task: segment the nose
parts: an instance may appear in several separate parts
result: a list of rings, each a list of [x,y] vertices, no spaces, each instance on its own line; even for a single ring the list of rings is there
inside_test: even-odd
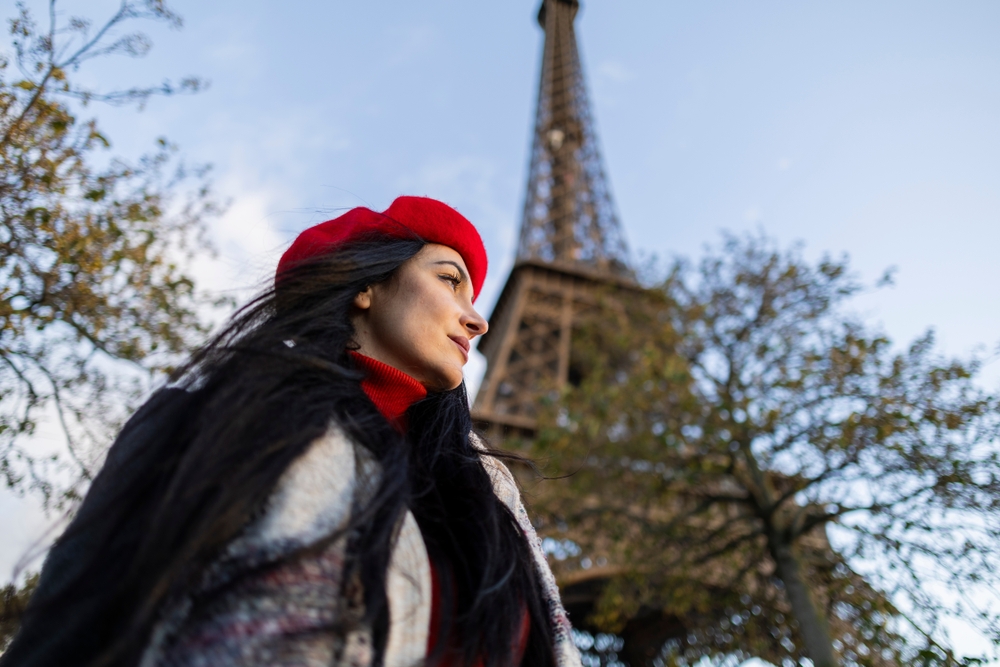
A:
[[[468,333],[470,340],[478,336],[485,334],[489,327],[487,320],[483,317],[473,308],[469,307],[463,316],[462,320],[462,324]]]

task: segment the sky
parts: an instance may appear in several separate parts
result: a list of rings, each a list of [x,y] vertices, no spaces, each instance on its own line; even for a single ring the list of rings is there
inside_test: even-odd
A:
[[[873,283],[888,267],[896,267],[896,286],[860,297],[855,310],[901,345],[933,327],[943,354],[995,356],[1000,340],[1000,57],[1000,3],[989,1],[741,1],[586,0],[577,19],[577,31],[607,174],[634,258],[696,256],[723,231],[764,231],[785,246],[801,240],[807,257],[847,254],[861,277]],[[534,20],[539,0],[508,0],[491,3],[453,0],[288,2],[175,0],[170,4],[186,21],[183,30],[139,24],[155,43],[146,59],[93,61],[74,75],[104,90],[196,74],[211,83],[203,94],[152,100],[143,111],[89,107],[113,142],[113,154],[137,156],[162,135],[177,143],[189,161],[213,164],[216,191],[231,205],[211,230],[221,253],[198,268],[205,286],[241,295],[268,278],[282,250],[299,230],[359,204],[384,209],[399,194],[433,195],[457,207],[480,227],[492,265],[479,305],[488,315],[513,262],[525,181],[543,34]],[[31,504],[0,494],[0,532],[18,537],[0,547],[0,572],[3,576],[44,522]],[[84,14],[98,21],[117,6],[106,0],[60,2],[64,16]],[[1000,360],[984,366],[983,385],[1000,387]],[[469,363],[469,384],[476,387],[484,365],[480,356]]]

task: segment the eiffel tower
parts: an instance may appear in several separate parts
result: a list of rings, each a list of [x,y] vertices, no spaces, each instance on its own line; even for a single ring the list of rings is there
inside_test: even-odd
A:
[[[574,380],[571,344],[573,326],[591,305],[596,287],[635,285],[628,259],[628,252],[601,159],[574,30],[574,20],[579,8],[579,0],[543,0],[537,19],[545,34],[527,190],[524,205],[516,261],[490,318],[490,328],[477,347],[487,358],[487,370],[473,406],[473,416],[479,427],[494,437],[510,435],[531,436],[535,431],[537,399],[542,391],[556,389]]]

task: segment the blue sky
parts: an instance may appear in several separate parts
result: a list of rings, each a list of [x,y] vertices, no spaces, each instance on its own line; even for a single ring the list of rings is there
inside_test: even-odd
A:
[[[763,229],[785,244],[802,239],[809,255],[848,253],[863,276],[874,279],[888,266],[898,267],[896,287],[862,300],[857,307],[901,344],[933,325],[949,354],[1000,342],[1000,263],[991,260],[1000,240],[1000,53],[1000,6],[994,3],[866,2],[689,2],[586,1],[577,24],[608,173],[630,245],[639,254],[697,254],[723,230]],[[453,203],[481,226],[494,266],[481,303],[488,312],[512,261],[524,184],[541,40],[534,18],[537,0],[479,3],[448,1],[358,3],[174,2],[187,23],[184,31],[149,30],[157,46],[142,61],[105,61],[79,73],[97,82],[140,82],[193,73],[209,79],[212,87],[202,95],[153,101],[144,112],[98,110],[119,152],[134,153],[161,133],[180,144],[187,157],[215,164],[218,189],[234,203],[218,230],[225,269],[218,279],[245,286],[266,275],[284,244],[303,227],[356,204],[384,207],[399,193],[429,194]],[[1000,379],[996,362],[987,368],[987,380]]]
[[[996,349],[1000,335],[1000,44],[1000,4],[988,1],[716,1],[588,0],[576,22],[607,171],[629,243],[636,255],[697,255],[724,230],[764,230],[784,244],[802,240],[808,256],[848,253],[861,275],[873,281],[889,266],[897,267],[895,287],[861,298],[857,310],[902,345],[932,326],[949,355]],[[207,93],[152,101],[144,111],[92,107],[120,154],[135,156],[163,134],[179,144],[189,160],[214,163],[217,189],[233,205],[213,229],[221,250],[219,260],[198,270],[217,289],[246,288],[267,277],[284,246],[301,229],[359,203],[382,209],[399,193],[434,195],[455,205],[481,227],[493,265],[480,303],[488,314],[511,264],[522,202],[542,34],[534,20],[538,0],[484,3],[453,0],[267,3],[255,0],[173,1],[187,24],[182,31],[146,26],[156,46],[143,61],[98,61],[77,74],[99,86],[139,84],[196,73],[212,82]],[[38,522],[22,503],[0,499],[15,534],[30,535]],[[66,1],[63,10],[97,18],[114,10],[114,1]],[[1000,385],[1000,361],[985,368],[984,383]],[[7,570],[13,554],[0,550],[0,566]],[[478,360],[469,369],[473,385],[483,366]]]

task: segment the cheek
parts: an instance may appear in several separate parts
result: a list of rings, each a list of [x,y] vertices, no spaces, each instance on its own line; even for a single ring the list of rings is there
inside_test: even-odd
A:
[[[441,305],[434,297],[434,292],[411,285],[410,289],[400,291],[400,297],[386,315],[381,323],[385,336],[397,352],[409,357],[411,361],[429,361],[429,355],[435,347],[435,341],[443,336]]]

